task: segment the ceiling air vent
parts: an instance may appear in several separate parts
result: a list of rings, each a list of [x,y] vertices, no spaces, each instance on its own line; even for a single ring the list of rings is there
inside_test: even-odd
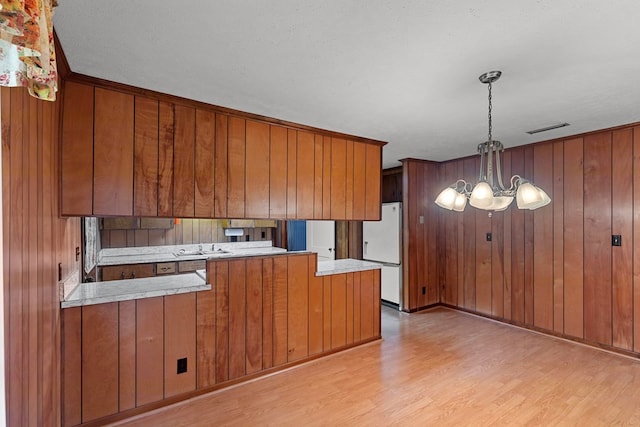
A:
[[[527,131],[526,133],[531,135],[547,131],[564,127],[568,126],[571,124],[564,122],[566,123],[562,123],[549,126],[533,130]]]

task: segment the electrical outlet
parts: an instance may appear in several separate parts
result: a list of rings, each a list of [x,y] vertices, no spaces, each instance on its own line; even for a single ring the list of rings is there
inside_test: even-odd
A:
[[[622,240],[621,235],[612,235],[612,246],[622,246]]]
[[[182,358],[177,360],[177,374],[187,373],[187,358]]]
[[[421,290],[422,294],[422,295],[426,295],[426,288],[424,285]]]
[[[266,233],[267,232],[263,231],[261,233],[261,238],[264,239],[266,238]]]
[[[492,233],[488,232],[490,233],[486,233],[486,240],[487,242],[491,242],[492,240]]]

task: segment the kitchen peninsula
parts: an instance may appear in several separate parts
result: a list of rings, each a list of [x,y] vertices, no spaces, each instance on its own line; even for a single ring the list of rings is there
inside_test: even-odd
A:
[[[120,288],[141,283],[149,293],[123,292],[107,302],[85,301],[63,302],[63,341],[64,392],[63,425],[76,425],[89,422],[105,423],[234,384],[380,338],[380,264],[356,260],[317,262],[317,254],[309,252],[290,252],[270,246],[270,242],[250,242],[260,247],[252,248],[243,243],[181,247],[183,254],[170,256],[206,259],[206,269],[193,273],[82,284],[78,287]],[[152,254],[153,249],[145,248],[125,256],[108,250],[99,263],[124,264],[125,258],[139,262],[165,262],[166,253]],[[200,281],[193,290],[180,293],[166,284],[174,280],[177,286],[183,280]],[[157,294],[153,283],[164,288],[165,294]],[[69,296],[72,301],[78,289]]]

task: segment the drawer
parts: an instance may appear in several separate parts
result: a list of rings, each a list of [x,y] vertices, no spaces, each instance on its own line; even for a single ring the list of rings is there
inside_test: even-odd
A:
[[[154,270],[155,264],[148,263],[150,264],[143,264],[121,265],[99,267],[101,278],[100,280],[105,281],[129,279],[152,277],[156,274]]]
[[[171,274],[176,273],[176,263],[174,262],[167,262],[163,263],[157,263],[156,266],[156,274],[158,275],[167,274]]]
[[[206,260],[194,260],[192,261],[184,261],[178,262],[178,270],[180,273],[187,272],[193,272],[197,270],[204,269],[206,268]]]

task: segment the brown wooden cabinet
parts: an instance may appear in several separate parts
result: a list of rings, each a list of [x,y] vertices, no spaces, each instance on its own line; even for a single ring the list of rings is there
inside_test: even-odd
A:
[[[135,113],[134,146],[134,215],[139,216],[158,216],[158,199],[159,129],[159,104],[157,100],[136,96],[134,108]]]
[[[196,307],[196,293],[93,305],[64,309],[62,316],[64,340],[63,357],[64,370],[63,379],[65,390],[63,408],[63,426],[69,426],[87,422],[176,395],[195,390],[196,366],[196,327],[195,323]],[[187,358],[187,368],[185,373],[177,374],[177,360]]]
[[[61,215],[75,216],[88,215],[93,215],[93,165],[94,156],[93,147],[93,118],[94,90],[93,86],[71,82],[67,82],[65,86],[65,94],[63,100],[61,152]]]
[[[213,288],[207,291],[70,308],[62,310],[63,362],[63,426],[76,425],[141,407],[156,408],[162,400],[191,397],[193,391],[204,392],[225,386],[328,353],[380,338],[380,270],[375,270],[316,277],[317,255],[304,253],[272,256],[209,260],[207,264],[207,281]],[[177,374],[179,359],[186,359],[187,372]]]
[[[93,214],[97,216],[128,216],[133,215],[134,149],[134,96],[120,92],[99,88],[95,88],[93,143],[94,147],[93,194]]]
[[[155,264],[149,263],[151,264],[142,264],[120,265],[107,266],[99,267],[101,277],[100,278],[101,281],[106,281],[128,279],[151,277],[155,276]]]
[[[212,218],[378,220],[380,215],[381,167],[382,145],[376,142],[354,141],[341,136],[320,135],[310,131],[218,112],[188,103],[170,103],[146,96],[69,81],[64,99],[61,160],[62,215],[74,216],[148,216]]]
[[[402,167],[397,167],[399,168],[386,169],[382,171],[382,203],[402,202]]]

